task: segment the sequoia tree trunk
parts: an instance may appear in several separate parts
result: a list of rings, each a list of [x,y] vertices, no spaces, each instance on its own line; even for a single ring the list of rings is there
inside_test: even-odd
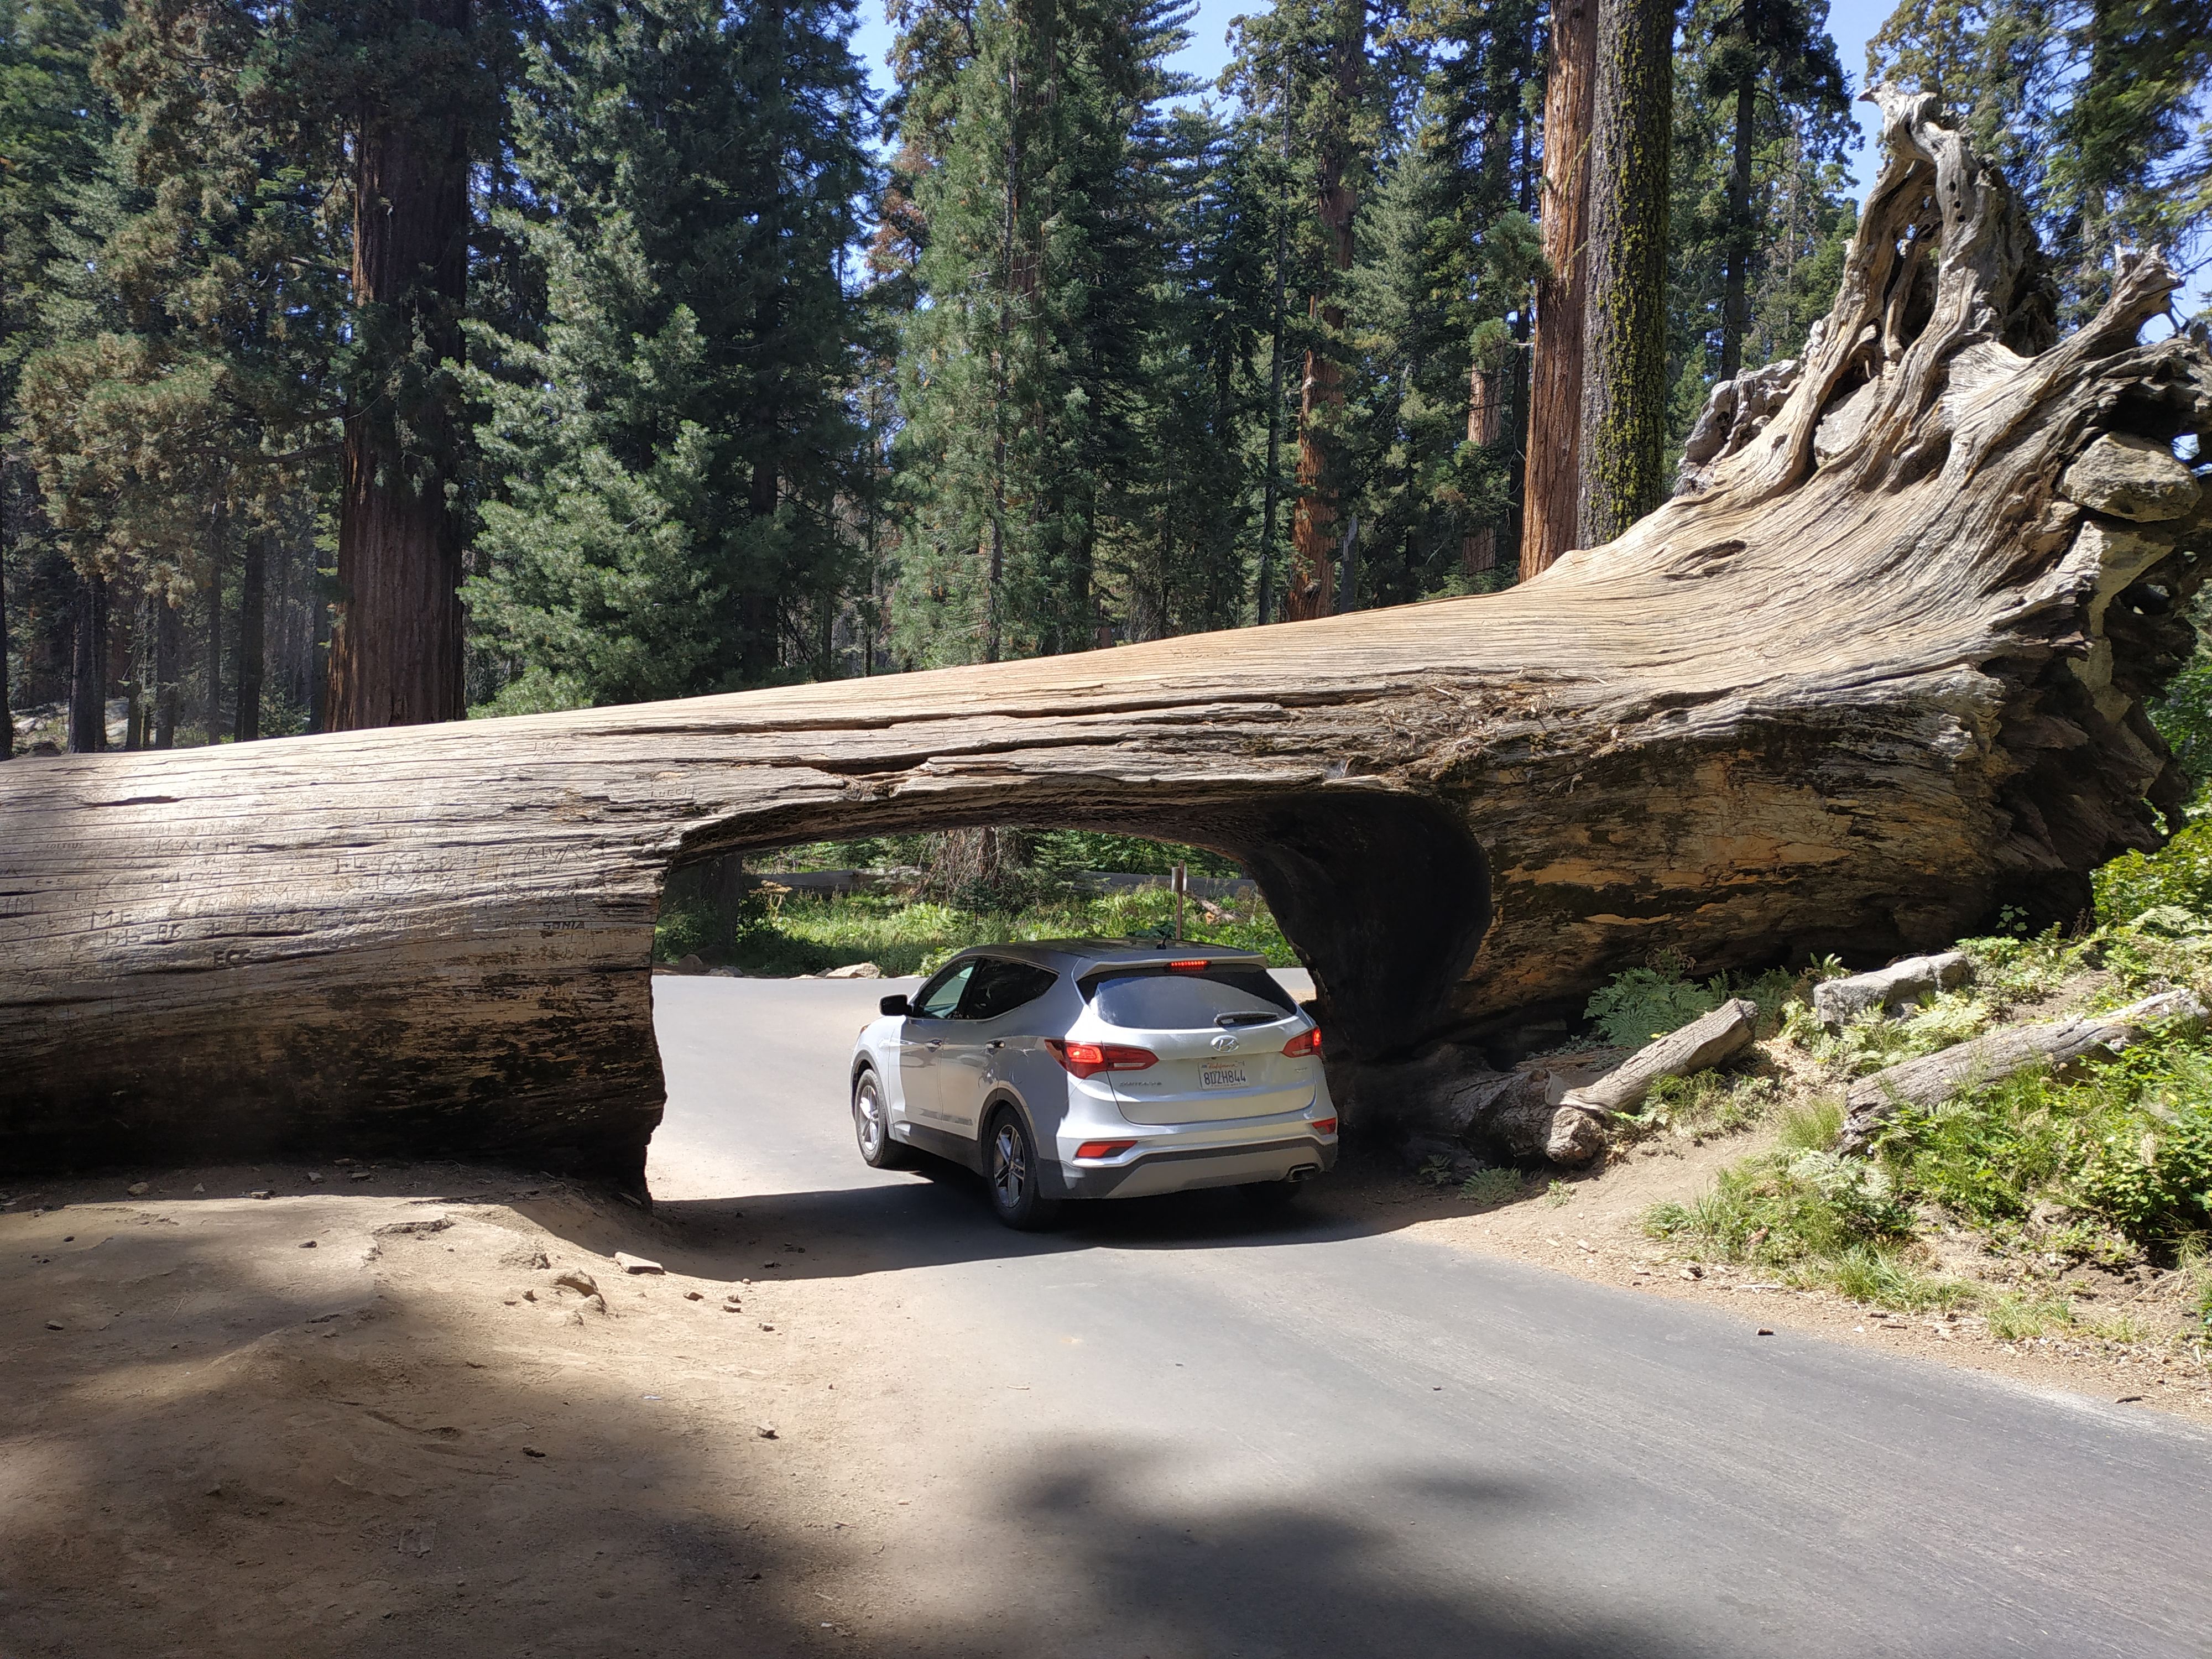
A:
[[[1298,492],[1293,513],[1291,555],[1285,584],[1283,616],[1291,621],[1326,617],[1336,610],[1334,559],[1340,490],[1335,465],[1334,424],[1343,405],[1342,368],[1338,355],[1347,316],[1340,299],[1343,279],[1354,263],[1357,195],[1345,177],[1351,161],[1351,124],[1364,71],[1365,6],[1340,2],[1340,25],[1330,54],[1329,116],[1324,125],[1318,162],[1317,212],[1328,249],[1333,278],[1322,292],[1309,296],[1309,318],[1319,325],[1320,342],[1306,349],[1302,381],[1297,477]]]
[[[1425,1105],[1409,1078],[1448,1079],[1558,1033],[1607,975],[1663,950],[1707,974],[1834,952],[1864,965],[1946,945],[2009,904],[2039,927],[2090,903],[2087,872],[2124,848],[2153,847],[2187,787],[2142,711],[2195,646],[2186,615],[2212,522],[2171,441],[2212,434],[2212,354],[2186,336],[2136,343],[2178,283],[2157,258],[2132,261],[2095,320],[2061,342],[2032,234],[2001,184],[1923,98],[1887,98],[1887,156],[1846,258],[1838,301],[1790,370],[1715,392],[1680,492],[1625,536],[1500,593],[1079,654],[646,705],[143,755],[68,757],[0,768],[0,1166],[253,1152],[485,1152],[568,1161],[635,1182],[662,1098],[647,975],[658,892],[672,866],[799,842],[998,823],[1128,832],[1217,849],[1249,868],[1316,978],[1340,1103],[1356,1130]]]
[[[1580,499],[1580,453],[1588,273],[1586,229],[1598,0],[1553,0],[1544,118],[1543,175],[1539,207],[1544,267],[1536,282],[1520,569],[1523,581],[1542,572],[1574,545]]]
[[[397,118],[372,112],[356,135],[353,303],[364,368],[345,422],[337,551],[338,599],[330,652],[325,721],[334,731],[458,720],[464,711],[461,525],[446,499],[456,434],[448,378],[460,362],[467,262],[469,161],[465,121],[457,100],[446,112]],[[414,0],[418,27],[466,32],[471,0]]]
[[[236,704],[233,735],[234,742],[249,742],[259,738],[262,693],[265,668],[265,627],[266,547],[271,532],[258,529],[246,540],[241,577]]]
[[[1670,178],[1674,0],[1600,0],[1588,225],[1589,282],[1584,327],[1577,544],[1591,548],[1613,540],[1664,499],[1667,493],[1667,225]]]
[[[106,708],[108,680],[108,598],[105,577],[94,574],[78,575],[73,600],[71,673],[68,727],[69,750],[80,754],[100,752],[106,747]]]

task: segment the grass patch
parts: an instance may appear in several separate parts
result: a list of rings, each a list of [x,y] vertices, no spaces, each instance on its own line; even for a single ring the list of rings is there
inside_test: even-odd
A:
[[[1526,1187],[1524,1177],[1516,1170],[1508,1168],[1493,1168],[1481,1170],[1464,1180],[1460,1188],[1461,1196],[1481,1206],[1495,1206],[1515,1200],[1522,1195]]]
[[[1998,1292],[1987,1298],[1983,1310],[1991,1335],[2008,1341],[2030,1339],[2047,1334],[2053,1329],[2070,1327],[2073,1322],[2072,1304],[2067,1297],[2050,1293],[2021,1291]]]
[[[1884,1310],[1902,1312],[1955,1311],[1973,1305],[1979,1297],[1979,1288],[1962,1279],[1922,1273],[1905,1261],[1898,1252],[1862,1245],[1850,1248],[1818,1264],[1817,1277],[1846,1298]]]
[[[1613,1133],[1617,1144],[1628,1144],[1662,1133],[1671,1133],[1698,1142],[1746,1129],[1765,1118],[1780,1098],[1780,1085],[1772,1078],[1711,1071],[1687,1077],[1661,1079],[1635,1112],[1619,1115]]]

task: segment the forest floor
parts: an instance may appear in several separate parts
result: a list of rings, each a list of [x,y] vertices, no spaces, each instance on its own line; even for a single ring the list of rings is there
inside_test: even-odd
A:
[[[914,1494],[854,1487],[854,1470],[899,1469],[896,1414],[878,1346],[900,1308],[891,1273],[775,1278],[799,1246],[744,1233],[737,1212],[675,1221],[574,1185],[473,1165],[329,1166],[316,1173],[270,1167],[173,1170],[129,1193],[122,1177],[61,1181],[13,1194],[0,1223],[0,1652],[16,1656],[108,1651],[143,1654],[580,1654],[629,1650],[646,1608],[661,1651],[712,1650],[744,1632],[753,1652],[802,1652],[853,1632],[838,1612],[889,1569],[860,1539]],[[1692,1278],[1642,1234],[1638,1219],[1654,1202],[1686,1198],[1760,1142],[1756,1130],[1698,1145],[1636,1150],[1600,1170],[1489,1209],[1369,1159],[1310,1194],[1322,1218],[1375,1212],[1448,1248],[1492,1253],[1753,1321],[2212,1422],[2212,1377],[2199,1346],[2066,1339],[2001,1342],[1972,1315],[1904,1318],[1718,1266]],[[617,1250],[653,1257],[665,1273],[626,1273]]]

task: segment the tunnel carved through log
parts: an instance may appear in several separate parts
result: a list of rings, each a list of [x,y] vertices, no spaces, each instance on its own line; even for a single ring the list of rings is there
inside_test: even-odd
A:
[[[167,752],[19,761],[0,768],[0,1166],[302,1148],[526,1153],[637,1181],[662,1097],[647,968],[660,880],[672,865],[721,853],[899,830],[995,823],[1120,829],[1217,848],[1248,864],[1313,970],[1358,1118],[1393,1108],[1392,1067],[1455,1044],[1495,1043],[1661,949],[1708,971],[1827,951],[1864,963],[1946,944],[2007,902],[2054,921],[2087,905],[2088,871],[2124,848],[2153,847],[2184,785],[2142,708],[2187,654],[2206,513],[2171,441],[2212,427],[2212,356],[2187,338],[2136,343],[2176,282],[2155,258],[2130,264],[2097,319],[2062,341],[2032,234],[2000,182],[1925,98],[1885,94],[1887,149],[1833,308],[1794,365],[1762,368],[1715,392],[1677,496],[1623,537],[1499,594],[1035,660],[641,706]]]

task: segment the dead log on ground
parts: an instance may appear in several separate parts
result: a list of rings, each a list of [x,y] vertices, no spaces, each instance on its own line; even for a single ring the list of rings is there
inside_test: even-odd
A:
[[[1916,1003],[1967,982],[1972,976],[1972,963],[1963,952],[1953,951],[1930,956],[1910,957],[1874,972],[1825,981],[1814,987],[1813,1006],[1817,1018],[1830,1030],[1838,1029],[1871,1010],[1887,1013],[1910,1003]]]
[[[2178,1024],[2187,1030],[2200,1030],[2209,1012],[2192,992],[2179,990],[2161,993],[2112,1012],[2002,1030],[1881,1071],[1850,1084],[1845,1097],[1846,1116],[1837,1142],[1841,1152],[1864,1152],[1881,1124],[1902,1109],[1933,1107],[1964,1089],[1996,1084],[2034,1066],[2046,1066],[2058,1073],[2088,1058],[2106,1058],[2141,1040],[2146,1032]]]
[[[1759,397],[1717,396],[1682,493],[1620,538],[1500,594],[1042,659],[645,706],[165,752],[11,762],[0,769],[0,1165],[295,1149],[520,1152],[637,1179],[662,1097],[647,969],[659,885],[672,866],[803,841],[997,823],[1097,828],[1198,843],[1243,861],[1315,974],[1347,1121],[1426,1109],[1395,1064],[1439,1042],[1501,1045],[1534,1018],[1571,1013],[1608,974],[1663,948],[1712,971],[1833,951],[1867,962],[1943,945],[2009,902],[2039,922],[2076,914],[2097,864],[2160,839],[2154,804],[2178,805],[2185,788],[2142,708],[2186,655],[2203,519],[2192,480],[2114,495],[2101,451],[2094,502],[2067,500],[2061,476],[2106,435],[2145,440],[2144,466],[2178,434],[2212,430],[2212,356],[2187,339],[2136,343],[2177,283],[2156,258],[2132,262],[2094,321],[2061,342],[2032,234],[2001,184],[1922,97],[1886,100],[1887,156],[1847,258],[1837,303],[1794,367],[1761,370]]]
[[[1566,1091],[1559,1103],[1603,1117],[1635,1109],[1661,1080],[1704,1071],[1741,1051],[1753,1040],[1758,1016],[1757,1005],[1747,999],[1734,999],[1684,1026],[1650,1042],[1618,1066],[1597,1079]]]

